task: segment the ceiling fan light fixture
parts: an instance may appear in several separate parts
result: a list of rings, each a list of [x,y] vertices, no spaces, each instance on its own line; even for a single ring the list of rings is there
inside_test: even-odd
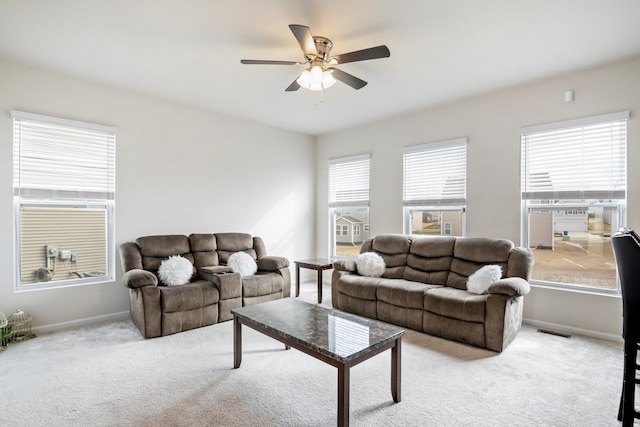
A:
[[[321,91],[334,85],[337,80],[357,90],[366,86],[367,82],[333,66],[342,64],[381,58],[386,58],[390,56],[390,52],[386,44],[341,54],[334,56],[330,56],[333,43],[325,37],[313,36],[309,27],[304,25],[292,24],[288,26],[298,42],[306,60],[302,62],[275,60],[257,60],[243,59],[239,62],[243,64],[299,65],[305,65],[305,69],[285,90],[285,92],[294,92],[301,88],[317,91]]]
[[[336,80],[332,75],[332,72],[328,70],[324,70],[321,66],[316,65],[304,70],[296,81],[302,87],[313,91],[317,91],[329,88],[335,84]]]
[[[323,75],[322,84],[325,89],[330,87],[334,85],[336,83],[336,79],[333,77],[332,72],[331,70],[324,70]]]

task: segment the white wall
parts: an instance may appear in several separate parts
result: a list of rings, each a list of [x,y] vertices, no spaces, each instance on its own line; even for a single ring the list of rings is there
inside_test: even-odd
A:
[[[522,127],[627,110],[632,111],[628,125],[628,225],[640,229],[640,168],[637,163],[640,158],[640,121],[637,117],[640,107],[640,56],[630,60],[515,87],[431,109],[318,138],[316,164],[316,208],[317,226],[316,251],[319,256],[328,255],[327,161],[332,158],[367,153],[371,153],[370,224],[372,236],[384,233],[402,233],[402,148],[408,146],[468,136],[467,197],[467,235],[506,238],[520,244],[520,142],[519,131]],[[536,287],[525,299],[524,317],[530,321],[576,331],[588,330],[597,335],[612,337],[619,336],[621,331],[621,299]],[[566,90],[575,91],[575,102],[564,103]]]
[[[13,288],[12,133],[11,109],[113,126],[118,128],[116,151],[116,245],[143,235],[160,234],[180,234],[235,231],[246,232],[263,237],[269,254],[286,256],[289,260],[312,257],[314,250],[314,231],[309,229],[309,220],[314,220],[314,138],[125,91],[14,63],[0,60],[0,195],[0,231],[0,311],[8,315],[18,307],[32,314],[34,327],[57,327],[79,323],[91,318],[108,318],[128,312],[129,291],[120,284],[122,274],[119,256],[117,262],[117,280],[111,283],[60,289],[15,293]]]

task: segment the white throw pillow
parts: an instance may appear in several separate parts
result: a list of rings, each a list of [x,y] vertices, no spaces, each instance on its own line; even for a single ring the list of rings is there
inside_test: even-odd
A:
[[[189,282],[193,274],[193,266],[189,260],[178,255],[175,255],[163,260],[158,270],[158,275],[161,282],[169,286],[183,285]]]
[[[498,265],[486,265],[479,269],[470,276],[469,277],[467,283],[467,291],[478,294],[484,294],[492,284],[501,278],[502,274],[502,268]]]
[[[257,271],[257,266],[256,262],[250,255],[245,252],[235,252],[229,256],[227,264],[234,272],[238,273],[242,276],[249,276],[254,275]]]
[[[356,260],[356,264],[358,273],[363,276],[374,277],[380,277],[384,273],[386,266],[384,260],[381,256],[376,253],[372,252],[366,252],[359,255]]]

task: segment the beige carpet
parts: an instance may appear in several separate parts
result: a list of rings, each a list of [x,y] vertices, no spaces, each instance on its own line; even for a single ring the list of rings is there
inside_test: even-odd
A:
[[[232,370],[232,322],[227,322],[162,338],[144,340],[130,321],[116,321],[94,326],[43,335],[31,340],[10,345],[0,356],[0,426],[332,426],[336,424],[336,369],[295,350],[285,351],[281,344],[247,328],[242,329],[245,343],[241,369]],[[444,340],[408,330],[403,341],[402,366],[402,401],[394,405],[390,392],[390,352],[381,354],[353,368],[351,374],[351,426],[619,426],[616,417],[622,374],[622,352],[620,344],[574,336],[570,339],[540,333],[526,326],[507,350],[500,354]],[[300,298],[311,301],[317,296],[308,285]]]

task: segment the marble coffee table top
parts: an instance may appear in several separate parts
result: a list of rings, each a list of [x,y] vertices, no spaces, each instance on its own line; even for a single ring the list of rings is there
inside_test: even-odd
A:
[[[245,307],[234,309],[230,311],[245,322],[260,325],[279,335],[342,363],[347,363],[360,358],[366,354],[404,335],[404,330],[395,326],[375,320],[354,315],[291,298],[282,299]]]

